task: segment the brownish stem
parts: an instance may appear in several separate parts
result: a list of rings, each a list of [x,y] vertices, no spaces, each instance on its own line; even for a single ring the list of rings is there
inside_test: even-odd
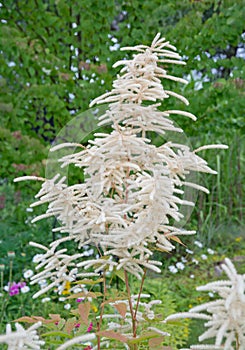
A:
[[[125,280],[126,290],[127,290],[129,306],[132,319],[132,325],[133,337],[136,338],[137,333],[137,329],[136,316],[134,312],[131,298],[131,294],[129,284],[127,271],[125,269],[124,271]]]
[[[140,287],[140,291],[139,292],[137,301],[134,315],[135,320],[136,322],[137,317],[137,313],[139,305],[140,299],[141,294],[143,289],[143,285],[146,277],[146,273],[147,269],[145,268],[144,270],[144,274],[143,274]]]

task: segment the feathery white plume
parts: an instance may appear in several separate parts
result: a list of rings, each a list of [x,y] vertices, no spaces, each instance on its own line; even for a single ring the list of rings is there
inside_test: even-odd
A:
[[[40,347],[46,343],[38,338],[37,329],[41,326],[42,322],[37,322],[31,326],[26,330],[23,326],[18,323],[15,323],[15,325],[16,331],[12,331],[11,326],[10,324],[7,324],[6,330],[6,334],[4,335],[0,335],[0,343],[4,343],[8,345],[8,350],[14,350],[29,349],[38,350],[42,348]]]
[[[198,318],[208,320],[204,325],[207,329],[199,338],[199,342],[211,338],[215,338],[215,345],[193,345],[190,349],[196,350],[208,349],[213,350],[217,349],[230,350],[241,350],[245,349],[245,275],[239,275],[230,259],[225,258],[225,263],[221,265],[223,270],[227,275],[230,280],[212,282],[197,288],[198,291],[208,291],[215,292],[219,295],[220,299],[197,306],[190,309],[189,312],[174,314],[167,317],[165,321],[167,321],[182,318]]]
[[[100,118],[99,126],[110,122],[113,131],[109,134],[98,133],[88,146],[77,153],[70,154],[61,159],[62,166],[73,164],[83,171],[85,180],[80,184],[69,186],[65,183],[66,179],[56,176],[52,179],[40,179],[44,182],[40,191],[37,195],[38,200],[33,206],[44,203],[48,204],[47,212],[37,217],[34,221],[54,215],[62,225],[54,230],[67,234],[69,238],[77,242],[80,249],[84,244],[94,243],[100,250],[102,257],[82,262],[79,254],[72,257],[59,258],[56,254],[63,254],[47,248],[47,261],[52,261],[54,266],[62,266],[61,273],[51,270],[49,263],[42,265],[53,279],[52,286],[68,276],[64,264],[75,264],[75,259],[79,259],[75,267],[82,268],[95,268],[97,272],[106,269],[123,269],[140,278],[145,267],[159,273],[161,263],[151,259],[154,247],[164,251],[171,251],[174,247],[175,236],[196,233],[173,227],[170,222],[182,220],[183,216],[180,212],[180,205],[194,205],[194,203],[183,200],[184,187],[188,186],[207,192],[205,188],[187,180],[187,176],[193,171],[215,173],[208,167],[207,163],[187,146],[168,141],[157,148],[145,135],[149,130],[163,135],[166,131],[184,132],[169,119],[170,114],[180,114],[193,120],[197,118],[189,112],[174,110],[161,111],[159,107],[165,99],[174,97],[188,104],[186,98],[174,92],[165,90],[161,80],[168,79],[186,84],[187,80],[169,75],[161,65],[167,63],[184,64],[175,47],[171,45],[158,33],[150,46],[140,45],[123,49],[135,51],[132,59],[118,61],[113,67],[121,67],[120,73],[114,82],[112,90],[95,99],[90,105],[109,103],[108,109]],[[64,147],[74,146],[70,143],[64,143]],[[34,283],[43,273],[39,273],[37,278],[33,278]],[[62,144],[54,148],[60,150]]]

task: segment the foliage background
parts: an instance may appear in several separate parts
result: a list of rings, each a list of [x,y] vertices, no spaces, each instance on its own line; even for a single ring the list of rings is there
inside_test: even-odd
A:
[[[245,30],[244,26],[245,8],[244,0],[168,1],[110,1],[106,0],[98,1],[38,0],[22,1],[8,0],[1,4],[0,61],[0,102],[1,124],[0,136],[1,142],[1,178],[12,180],[14,176],[42,171],[41,160],[58,131],[74,116],[87,109],[91,100],[111,87],[111,83],[117,72],[111,68],[115,61],[124,57],[125,53],[119,51],[120,46],[134,45],[138,43],[149,44],[158,30],[174,45],[187,62],[186,66],[170,67],[173,74],[187,77],[191,84],[183,88],[174,85],[175,92],[181,89],[190,101],[189,110],[198,116],[198,121],[194,123],[181,119],[176,120],[181,125],[194,144],[223,142],[230,145],[230,152],[219,152],[218,156],[207,154],[208,159],[214,167],[220,166],[220,179],[207,179],[209,187],[214,191],[209,199],[203,196],[199,199],[199,213],[196,213],[196,220],[200,228],[207,218],[214,214],[217,225],[227,218],[241,222],[244,208],[242,201],[244,167],[245,101],[244,97],[245,77]],[[174,99],[169,99],[163,108],[184,108]],[[172,83],[164,82],[166,88]]]

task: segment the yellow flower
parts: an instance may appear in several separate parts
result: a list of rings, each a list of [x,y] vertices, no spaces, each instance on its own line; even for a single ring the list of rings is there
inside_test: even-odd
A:
[[[235,240],[236,242],[240,242],[242,239],[242,237],[236,237]]]
[[[68,281],[66,281],[64,288],[64,289],[61,294],[64,295],[66,295],[70,293],[70,291],[71,283]]]
[[[98,308],[94,305],[92,303],[91,308],[95,313],[98,311]]]

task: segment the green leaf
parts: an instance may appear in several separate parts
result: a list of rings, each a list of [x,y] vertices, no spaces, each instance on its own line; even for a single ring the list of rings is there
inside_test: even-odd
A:
[[[73,337],[73,336],[61,331],[50,331],[52,332],[47,332],[43,334],[42,333],[42,337],[49,337],[56,336],[65,338],[72,339]]]

